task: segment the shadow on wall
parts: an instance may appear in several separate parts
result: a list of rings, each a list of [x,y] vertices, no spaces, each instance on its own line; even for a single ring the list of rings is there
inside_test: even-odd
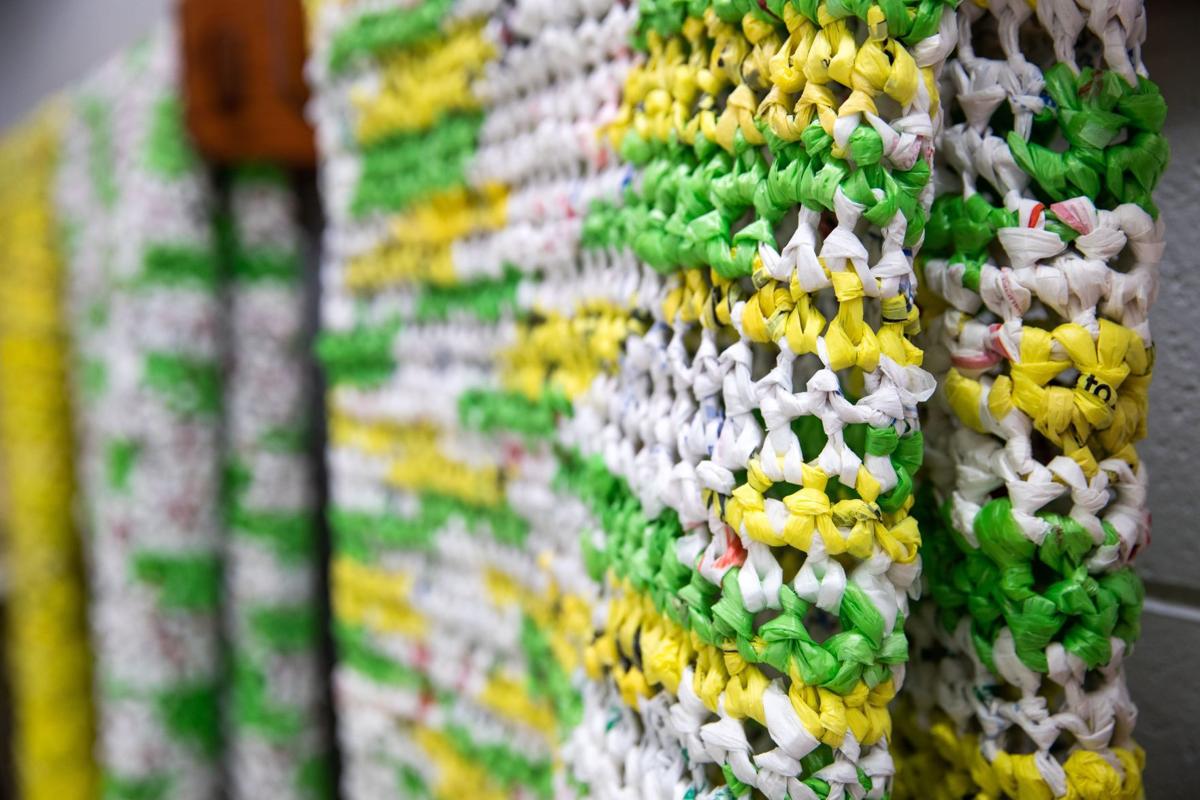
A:
[[[1200,663],[1200,553],[1191,526],[1194,509],[1186,499],[1195,496],[1197,481],[1193,454],[1200,450],[1200,429],[1196,427],[1194,400],[1200,390],[1200,342],[1191,323],[1200,295],[1200,272],[1194,268],[1195,253],[1200,252],[1200,226],[1196,210],[1200,204],[1200,96],[1194,70],[1180,68],[1196,46],[1194,32],[1200,29],[1200,3],[1177,2],[1148,2],[1149,30],[1144,56],[1151,78],[1159,84],[1169,106],[1165,132],[1171,145],[1171,163],[1155,194],[1167,224],[1167,246],[1162,266],[1160,294],[1151,315],[1157,355],[1151,398],[1148,441],[1140,449],[1150,471],[1150,497],[1154,526],[1151,545],[1137,563],[1149,594],[1140,640],[1128,665],[1130,690],[1141,711],[1135,736],[1147,752],[1146,791],[1152,800],[1188,800],[1197,796],[1196,782],[1200,775],[1200,731],[1194,721],[1200,718],[1200,693],[1195,690],[1194,676]]]
[[[174,0],[1,0],[0,5],[0,132],[7,129],[22,118],[47,96],[76,80],[118,50],[146,32],[174,6]]]

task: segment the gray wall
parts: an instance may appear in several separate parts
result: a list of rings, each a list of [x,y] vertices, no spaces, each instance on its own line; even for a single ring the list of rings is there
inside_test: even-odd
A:
[[[1168,103],[1167,132],[1172,152],[1171,164],[1155,195],[1167,224],[1168,236],[1159,296],[1151,317],[1158,355],[1152,388],[1149,440],[1139,448],[1151,473],[1152,545],[1138,561],[1149,595],[1141,639],[1129,664],[1130,689],[1141,710],[1136,736],[1147,751],[1146,781],[1150,800],[1200,797],[1200,690],[1194,680],[1200,661],[1200,537],[1190,526],[1200,521],[1200,462],[1191,459],[1200,452],[1200,270],[1200,99],[1194,32],[1200,29],[1200,4],[1190,0],[1148,2],[1150,21],[1148,44],[1144,56],[1151,76],[1160,84]]]
[[[1189,520],[1200,519],[1200,480],[1200,462],[1192,463],[1191,456],[1200,452],[1200,337],[1191,326],[1200,324],[1200,159],[1200,94],[1196,81],[1196,31],[1200,29],[1200,4],[1189,0],[1150,3],[1150,41],[1145,55],[1151,74],[1162,88],[1170,106],[1167,127],[1173,153],[1173,165],[1157,191],[1170,234],[1162,274],[1162,287],[1153,316],[1158,358],[1151,398],[1150,438],[1140,448],[1152,474],[1151,502],[1155,521],[1153,544],[1139,562],[1149,593],[1142,638],[1129,667],[1131,689],[1142,710],[1137,735],[1148,752],[1147,785],[1151,800],[1200,797],[1200,688],[1192,681],[1200,664],[1200,535],[1190,531]],[[10,126],[47,94],[63,86],[150,27],[170,5],[170,0],[0,0],[0,129]]]
[[[67,85],[145,32],[173,6],[172,0],[0,0],[0,130],[6,129],[35,107],[42,98]]]

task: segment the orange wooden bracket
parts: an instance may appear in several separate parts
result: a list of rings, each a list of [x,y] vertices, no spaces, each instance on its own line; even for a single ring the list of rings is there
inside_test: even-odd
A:
[[[315,162],[314,135],[303,113],[309,95],[303,74],[306,53],[304,13],[301,0],[181,0],[180,11],[184,72],[183,76],[187,124],[202,155],[222,165],[267,160],[295,167],[311,167]]]

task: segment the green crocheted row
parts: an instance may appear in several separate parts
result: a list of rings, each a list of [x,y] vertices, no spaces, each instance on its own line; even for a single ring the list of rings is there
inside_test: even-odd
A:
[[[1144,591],[1140,580],[1131,567],[1122,567],[1095,577],[1088,572],[1087,561],[1097,550],[1090,532],[1074,519],[1059,514],[1039,513],[1038,517],[1050,527],[1041,546],[1026,538],[1013,516],[1010,498],[999,498],[988,502],[976,515],[973,529],[980,546],[974,549],[950,524],[948,504],[943,506],[939,520],[923,521],[925,573],[942,622],[951,631],[964,616],[970,617],[972,638],[979,659],[994,671],[992,652],[995,638],[1005,626],[1012,632],[1017,656],[1030,670],[1048,672],[1045,648],[1056,641],[1093,669],[1111,660],[1111,636],[1132,644],[1138,637]],[[1118,542],[1117,532],[1104,522],[1105,547],[1115,547]]]
[[[849,581],[841,602],[839,618],[843,630],[818,643],[803,622],[813,607],[785,584],[780,591],[781,612],[769,621],[756,625],[755,614],[745,609],[738,581],[739,566],[727,571],[720,587],[713,585],[697,569],[679,562],[674,543],[684,534],[677,517],[670,509],[649,520],[637,499],[622,479],[609,474],[599,458],[564,457],[555,484],[579,496],[600,520],[608,538],[603,552],[595,549],[587,539],[583,540],[585,562],[593,578],[599,581],[609,569],[652,598],[660,612],[697,634],[706,643],[725,650],[734,647],[747,662],[766,664],[786,674],[793,665],[806,683],[847,694],[863,679],[871,688],[889,678],[892,665],[906,662],[909,650],[902,619],[898,619],[891,633],[885,633],[883,617],[857,585]]]
[[[517,547],[523,544],[528,533],[528,522],[505,505],[496,508],[475,506],[454,498],[426,492],[420,496],[420,510],[412,517],[403,517],[384,512],[369,512],[333,507],[329,515],[335,551],[368,564],[387,552],[402,549],[420,550],[430,548],[439,531],[451,517],[462,518],[472,532],[491,535],[497,541]]]
[[[702,18],[709,7],[725,22],[738,24],[748,13],[782,28],[786,8],[790,6],[811,22],[820,24],[822,13],[836,20],[855,18],[865,22],[873,8],[882,10],[887,26],[887,35],[911,46],[937,33],[943,9],[956,7],[960,0],[639,0],[639,37],[652,30],[664,36],[677,34],[687,17]]]
[[[143,367],[142,380],[144,386],[159,396],[170,410],[181,415],[213,416],[219,413],[221,406],[221,390],[219,365],[211,359],[199,358],[164,352],[152,352],[146,354]]]
[[[201,752],[208,758],[218,758],[221,749],[220,692],[218,684],[205,681],[179,686],[157,693],[156,704],[167,729],[177,740],[185,742]]]
[[[295,777],[295,784],[298,788],[302,797],[308,800],[325,800],[336,797],[332,757],[328,750],[324,750],[309,755],[302,760],[297,769]]]
[[[283,189],[287,188],[290,180],[288,172],[277,164],[267,161],[249,162],[236,165],[231,169],[231,179],[235,185],[255,186],[256,185],[269,186]]]
[[[349,668],[378,684],[413,689],[425,688],[427,682],[424,675],[410,667],[395,661],[391,657],[375,648],[367,630],[361,626],[351,625],[335,619],[331,622],[332,635],[335,644],[337,663]]]
[[[236,653],[233,659],[231,697],[233,722],[241,728],[251,729],[277,744],[286,744],[305,733],[306,715],[303,709],[279,704],[272,700],[267,664],[260,663],[248,653]]]
[[[160,773],[149,776],[123,776],[115,773],[110,769],[106,769],[102,779],[101,796],[103,800],[166,800],[172,796],[173,780],[169,775]]]
[[[398,787],[400,791],[400,796],[417,800],[434,800],[434,795],[418,771],[410,765],[399,765],[399,772]]]
[[[317,544],[315,523],[308,512],[246,507],[243,501],[253,482],[253,474],[250,468],[237,458],[231,458],[224,468],[222,504],[231,535],[254,541],[270,549],[277,560],[287,564],[304,564],[313,558]]]
[[[309,602],[299,604],[265,605],[254,605],[245,613],[245,620],[253,646],[279,653],[305,653],[318,646],[321,630],[315,607]]]
[[[554,436],[558,417],[571,414],[571,405],[568,398],[548,388],[536,402],[518,392],[475,389],[464,392],[459,399],[459,418],[464,428],[485,433],[504,432],[517,433],[532,439],[545,439]]]
[[[1018,227],[1019,221],[1017,212],[991,205],[983,195],[975,194],[964,200],[960,194],[938,196],[932,205],[920,258],[922,262],[931,258],[943,258],[954,264],[964,264],[963,285],[977,293],[983,265],[988,261],[989,249],[1002,228]],[[1073,241],[1080,234],[1072,228],[1058,220],[1057,216],[1048,208],[1044,210],[1045,229],[1056,234],[1065,242]]]
[[[1045,72],[1045,107],[1036,117],[1030,142],[1011,131],[1006,139],[1017,164],[1032,177],[1045,197],[1054,202],[1081,196],[1091,197],[1099,208],[1113,208],[1123,203],[1137,203],[1153,216],[1159,214],[1151,195],[1169,160],[1169,146],[1162,130],[1168,108],[1156,84],[1143,76],[1132,86],[1117,72],[1084,69],[1076,76],[1066,64],[1057,64]],[[1066,142],[1065,150],[1058,142],[1059,137]]]
[[[193,288],[208,291],[215,290],[219,279],[219,267],[215,252],[211,248],[182,244],[165,244],[157,243],[148,245],[142,253],[142,269],[140,274],[127,284],[132,289],[145,289],[163,287]]]
[[[422,0],[418,4],[390,10],[363,14],[335,34],[330,43],[328,61],[331,71],[338,74],[360,57],[377,56],[387,51],[406,48],[438,34],[455,0]]]
[[[823,743],[799,761],[801,767],[799,775],[814,775],[834,763],[835,759],[832,748]],[[757,797],[751,786],[740,781],[736,776],[731,765],[727,763],[720,766],[725,782],[725,788],[735,797]],[[801,781],[822,800],[828,798],[831,786],[821,778],[810,777]],[[873,789],[874,783],[861,767],[856,765],[855,768],[859,785],[863,788],[864,796]],[[890,800],[891,795],[885,791],[879,796],[879,800]],[[845,797],[844,787],[839,787],[839,797]],[[720,794],[714,794],[712,800],[721,800]]]
[[[443,321],[465,313],[484,322],[496,322],[504,315],[516,309],[517,290],[523,275],[517,270],[510,267],[506,269],[501,278],[485,278],[465,283],[452,284],[444,286],[433,284],[424,285],[418,294],[413,316],[416,322],[432,322]]]
[[[578,725],[584,715],[582,697],[572,682],[571,677],[563,668],[555,656],[545,631],[527,615],[523,615],[520,638],[521,647],[529,669],[528,689],[532,697],[548,699],[553,707],[559,731],[565,737]]]
[[[101,359],[81,357],[78,364],[78,382],[79,396],[84,404],[90,404],[98,400],[106,392],[108,385],[108,371],[107,364]]]
[[[477,139],[483,116],[478,114],[459,114],[446,117],[429,130],[392,136],[373,144],[362,152],[362,170],[350,208],[351,213],[359,217],[371,211],[397,211],[422,196],[463,183],[466,169],[475,152]]]
[[[220,692],[218,684],[213,681],[192,679],[164,688],[149,689],[109,680],[102,682],[101,691],[106,698],[136,701],[150,705],[168,733],[176,742],[186,745],[209,760],[219,756],[221,747]],[[139,783],[125,787],[136,793],[131,796],[143,796],[135,792],[157,790],[160,786],[158,779],[139,779]],[[147,798],[170,795],[146,794]]]
[[[79,105],[80,116],[90,135],[87,144],[87,166],[93,191],[102,208],[110,209],[115,205],[118,195],[118,190],[115,173],[113,168],[115,149],[112,137],[111,110],[108,104],[96,97],[82,96]]]
[[[216,554],[207,552],[185,553],[171,553],[148,550],[133,553],[129,567],[134,579],[155,588],[158,593],[157,602],[162,610],[190,613],[208,613],[217,611],[221,594],[221,568],[220,561]]]
[[[317,545],[314,521],[309,513],[304,511],[298,512],[244,508],[239,506],[229,510],[227,519],[231,535],[258,542],[270,549],[277,560],[290,564],[301,565],[314,557]]]
[[[315,342],[316,355],[323,368],[329,386],[347,384],[365,388],[377,386],[385,382],[396,370],[393,342],[402,325],[398,318],[373,325],[359,325],[347,331],[322,330]]]
[[[192,140],[184,120],[183,103],[180,97],[173,93],[159,99],[153,107],[149,134],[145,145],[146,149],[143,155],[146,170],[167,180],[175,180],[198,170],[201,162],[191,144]]]
[[[236,281],[250,283],[269,282],[296,283],[302,275],[302,266],[297,255],[289,250],[272,250],[257,248],[251,250],[239,249],[231,262],[231,277]]]
[[[108,487],[113,493],[127,493],[130,488],[130,481],[141,450],[139,443],[135,440],[120,437],[111,439],[106,443],[105,454],[106,476]]]
[[[255,445],[264,451],[276,453],[289,453],[294,454],[307,452],[310,446],[312,432],[310,426],[304,422],[286,423],[264,430],[257,438]]]
[[[631,132],[622,149],[628,160],[642,167],[640,186],[627,185],[623,205],[595,202],[584,222],[583,246],[612,247],[629,243],[639,257],[661,273],[710,265],[722,277],[737,278],[751,275],[760,242],[778,246],[773,226],[796,205],[832,212],[837,188],[866,208],[862,216],[876,226],[886,226],[898,212],[908,220],[906,245],[916,245],[924,231],[925,216],[918,199],[931,174],[927,163],[921,160],[908,171],[889,171],[878,162],[883,149],[877,133],[869,126],[860,126],[850,141],[850,161],[831,156],[832,140],[816,122],[806,129],[799,143],[787,143],[775,136],[769,137],[770,159],[760,148],[744,147],[734,156],[701,140],[693,149],[677,145],[648,145]],[[734,226],[752,209],[755,220],[734,231]]]

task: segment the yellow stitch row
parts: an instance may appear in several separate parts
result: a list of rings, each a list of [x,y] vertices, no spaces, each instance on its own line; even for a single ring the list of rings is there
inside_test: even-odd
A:
[[[87,600],[72,514],[73,472],[67,381],[68,353],[62,309],[62,265],[57,252],[53,192],[63,107],[51,104],[0,141],[0,359],[0,475],[3,479],[5,549],[8,567],[8,651],[12,693],[13,757],[19,794],[28,800],[92,797],[99,788],[93,756],[90,660],[85,614]]]
[[[896,563],[911,563],[917,558],[921,540],[916,520],[906,514],[914,499],[910,496],[901,510],[893,514],[884,514],[875,503],[881,486],[864,465],[859,466],[855,488],[863,498],[832,502],[825,492],[829,478],[821,469],[807,464],[802,464],[802,488],[781,500],[789,513],[783,532],[776,532],[765,509],[765,494],[774,484],[763,472],[758,458],[749,461],[747,482],[736,488],[724,507],[723,519],[736,531],[744,530],[749,537],[770,546],[789,546],[805,552],[811,551],[813,534],[820,535],[826,553],[835,556],[845,554],[861,559],[871,558],[876,544]],[[844,535],[840,528],[849,529]]]
[[[724,711],[734,719],[752,719],[766,726],[763,695],[770,682],[758,667],[745,661],[736,650],[721,650],[707,644],[655,610],[653,600],[623,581],[617,583],[620,593],[611,600],[606,627],[586,653],[585,662],[590,678],[598,680],[606,669],[611,673],[626,703],[636,709],[639,697],[652,697],[660,685],[676,696],[685,667],[693,667],[693,690],[711,712],[718,713],[718,702],[723,698]],[[806,685],[793,668],[787,693],[792,707],[805,728],[816,739],[832,747],[840,746],[849,730],[861,744],[873,744],[891,736],[891,723],[887,705],[896,693],[892,678],[870,689],[862,680],[846,695]]]
[[[554,742],[557,731],[557,719],[552,708],[544,698],[534,698],[528,691],[527,681],[511,675],[496,674],[489,677],[477,700],[480,705],[505,719],[521,723],[541,734],[549,742]]]
[[[885,355],[902,366],[921,366],[924,353],[908,338],[919,331],[919,312],[902,296],[898,295],[881,300],[882,322],[877,333],[865,320],[865,293],[857,273],[849,271],[828,272],[838,301],[838,313],[829,322],[816,307],[813,296],[803,290],[796,275],[786,284],[764,276],[756,255],[756,285],[762,286],[746,298],[742,319],[743,331],[752,342],[773,343],[786,339],[789,349],[797,355],[817,353],[817,338],[824,336],[831,368],[837,370],[855,367],[870,372],[877,368],[880,355]],[[731,309],[744,295],[737,283],[700,270],[688,270],[663,301],[663,313],[668,320],[697,321],[710,328],[731,326]]]
[[[436,646],[438,636],[430,628],[427,620],[410,602],[414,576],[404,571],[388,570],[364,564],[344,556],[335,559],[331,567],[332,604],[335,615],[340,621],[354,625],[361,625],[379,633],[416,638],[429,637],[430,643]],[[531,697],[522,681],[512,675],[498,673],[490,675],[475,702],[504,718],[521,723],[551,739],[556,729],[556,721],[552,709],[543,701]],[[506,603],[497,603],[502,608]]]
[[[421,636],[427,631],[428,625],[422,614],[412,606],[409,599],[413,580],[411,575],[402,571],[386,570],[366,565],[344,556],[333,559],[331,567],[331,602],[334,613],[338,620],[352,625],[362,625],[376,631],[407,636]]]
[[[477,189],[457,187],[442,191],[394,216],[390,221],[388,238],[368,251],[352,258],[345,265],[343,282],[348,291],[369,291],[404,283],[427,282],[445,286],[458,281],[453,259],[452,242],[475,233],[498,230],[506,224],[507,190],[501,184],[489,184]]]
[[[553,580],[549,581],[547,591],[539,595],[498,569],[489,568],[485,574],[485,586],[493,603],[499,606],[512,603],[518,604],[548,638],[553,655],[565,672],[571,674],[582,662],[583,653],[593,636],[591,605],[580,595],[561,592]]]
[[[629,335],[642,332],[644,326],[626,309],[605,301],[594,301],[580,306],[573,317],[553,313],[539,323],[519,326],[516,343],[501,358],[505,382],[509,388],[536,399],[549,387],[562,391],[572,400],[587,390],[597,375],[616,367],[624,341]]]
[[[408,425],[385,422],[356,420],[334,409],[330,416],[330,442],[335,446],[351,448],[388,459],[387,480],[391,485],[419,492],[433,492],[476,505],[494,507],[504,502],[504,491],[501,472],[495,465],[470,465],[448,456],[441,449],[437,429],[427,425]]]
[[[420,202],[408,206],[405,211],[393,217],[389,224],[389,242],[402,245],[428,245],[448,244],[469,234],[501,229],[506,224],[507,188],[502,184],[490,183],[476,189],[456,187],[441,191]]]
[[[1039,771],[1036,754],[1011,754],[1000,750],[990,761],[982,754],[978,735],[959,733],[948,719],[941,717],[930,726],[919,754],[896,754],[897,778],[894,796],[899,800],[918,797],[922,800],[956,800],[967,796],[985,800],[1142,800],[1144,793],[1142,779],[1145,757],[1143,749],[1112,748],[1111,753],[1121,767],[1115,766],[1100,753],[1081,749],[1073,750],[1062,764],[1067,784],[1066,795],[1056,796]]]
[[[755,122],[764,121],[778,137],[795,142],[815,116],[831,137],[836,119],[866,112],[878,114],[877,97],[884,95],[907,109],[924,84],[932,114],[939,107],[936,80],[931,68],[920,68],[901,42],[885,37],[886,25],[869,26],[869,37],[858,45],[855,21],[824,18],[822,25],[816,25],[789,6],[785,9],[786,36],[775,26],[750,13],[740,27],[721,21],[710,7],[704,19],[688,18],[679,35],[665,39],[651,31],[646,40],[650,56],[627,77],[622,110],[607,132],[618,145],[628,130],[633,129],[646,140],[668,141],[673,133],[686,143],[693,145],[699,133],[732,152],[735,134],[740,130],[748,144],[765,143]],[[731,89],[723,109],[717,109],[717,98]],[[850,92],[839,103],[834,84]]]
[[[349,292],[371,291],[402,284],[423,282],[443,286],[454,284],[457,280],[450,246],[443,244],[428,246],[407,246],[385,242],[364,254],[357,256],[348,261],[344,269],[343,284]]]
[[[423,752],[437,767],[437,781],[431,789],[436,800],[457,800],[468,797],[478,800],[508,800],[509,794],[482,765],[465,758],[447,737],[427,726],[419,725],[415,727],[413,737]]]
[[[846,376],[848,388],[863,391],[866,370],[877,367],[879,354],[886,355],[902,366],[921,366],[924,353],[908,337],[920,331],[919,312],[906,298],[898,295],[881,300],[882,323],[877,334],[862,320],[863,304],[858,298],[845,308],[840,305],[837,319],[826,328],[826,319],[816,307],[812,296],[801,289],[795,275],[786,288],[782,282],[756,276],[755,283],[762,286],[745,301],[741,317],[742,330],[750,341],[762,343],[787,343],[790,351],[799,355],[817,352],[817,338],[824,333],[831,367],[836,370],[852,368]],[[665,320],[698,323],[708,329],[732,329],[732,311],[745,295],[738,283],[721,277],[714,270],[687,270],[672,277],[673,283],[661,305]]]
[[[424,130],[448,112],[476,110],[481,104],[470,88],[487,63],[495,56],[495,47],[485,34],[482,22],[470,22],[451,30],[444,40],[395,53],[387,57],[381,65],[380,86],[374,91],[361,87],[351,91],[350,98],[358,113],[356,131],[359,143],[368,144],[390,134]]]
[[[738,283],[722,277],[713,270],[708,270],[708,275],[702,270],[685,270],[673,277],[674,284],[668,291],[660,306],[667,322],[679,321],[700,324],[706,329],[732,328],[732,309],[741,297],[742,293]]]
[[[405,423],[382,420],[363,420],[355,418],[335,405],[330,411],[329,434],[331,443],[337,446],[353,447],[373,455],[398,454],[437,445],[441,431],[435,426],[423,423]]]
[[[1097,338],[1079,324],[1066,323],[1050,331],[1032,327],[1022,328],[1020,352],[1009,360],[1012,374],[996,376],[986,399],[987,412],[996,420],[1004,420],[1015,408],[1029,416],[1039,432],[1079,463],[1089,477],[1097,473],[1100,461],[1114,456],[1136,465],[1137,457],[1133,444],[1145,436],[1152,360],[1139,335],[1116,322],[1101,319]],[[975,432],[986,433],[982,416],[984,384],[952,367],[945,380],[946,397],[958,418]],[[1055,377],[1072,368],[1080,372],[1074,387],[1048,385]],[[1066,358],[1052,358],[1052,350],[1057,343],[1066,354]]]
[[[501,505],[506,500],[500,470],[494,466],[474,467],[447,457],[438,450],[432,448],[425,452],[414,453],[393,461],[389,468],[387,479],[391,485],[419,492],[431,492],[456,498],[472,505],[494,507]]]

